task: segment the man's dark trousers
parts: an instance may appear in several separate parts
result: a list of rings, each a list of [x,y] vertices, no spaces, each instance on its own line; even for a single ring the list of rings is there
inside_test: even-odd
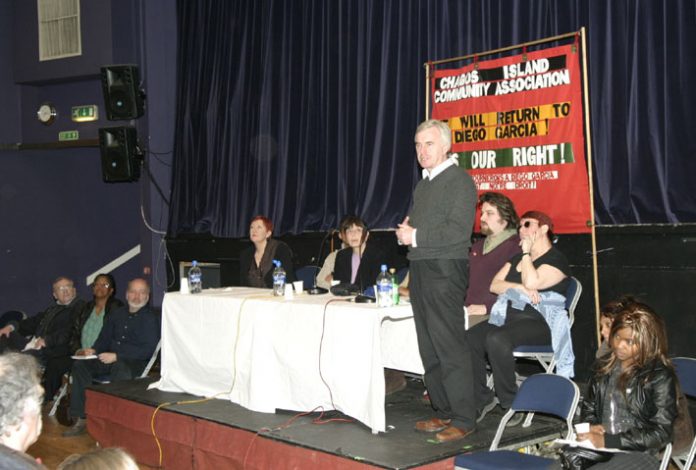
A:
[[[473,372],[470,349],[465,335],[463,307],[468,283],[468,259],[426,259],[424,260],[411,260],[409,285],[420,354],[425,370],[425,382],[432,404],[440,418],[451,418],[455,427],[470,429],[475,428],[476,408],[473,398]]]
[[[108,376],[111,382],[125,380],[129,380],[138,377],[144,369],[148,361],[120,359],[111,364],[105,364],[97,359],[91,359],[87,360],[76,360],[72,368],[72,381],[70,409],[70,416],[74,418],[85,418],[85,389],[93,383],[94,378],[102,376]]]

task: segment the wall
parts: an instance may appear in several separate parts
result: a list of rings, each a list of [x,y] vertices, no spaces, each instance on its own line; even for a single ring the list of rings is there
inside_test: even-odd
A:
[[[146,217],[151,219],[150,206],[154,198],[146,175],[137,183],[106,184],[102,182],[99,148],[94,146],[98,128],[130,123],[105,121],[99,76],[100,65],[115,63],[137,63],[156,91],[148,99],[146,115],[136,122],[141,146],[167,146],[167,130],[173,126],[173,101],[175,54],[175,11],[170,2],[133,0],[118,1],[102,0],[81,1],[83,56],[44,62],[38,62],[36,16],[36,1],[0,2],[0,108],[5,111],[0,117],[0,216],[4,222],[0,236],[0,311],[16,308],[32,313],[46,307],[51,300],[51,281],[60,274],[75,278],[80,296],[88,297],[92,294],[85,284],[87,276],[134,247],[140,246],[141,254],[114,271],[119,289],[119,297],[123,297],[127,280],[143,275],[153,282],[152,265],[158,243],[142,223],[140,206],[142,202]],[[70,107],[85,104],[98,104],[101,118],[94,123],[75,123],[70,120]],[[38,105],[47,101],[54,103],[59,113],[52,126],[41,125],[34,116]],[[79,130],[82,147],[57,148],[58,131]],[[154,218],[165,227],[167,210],[158,201]],[[163,288],[154,282],[153,304],[160,305]],[[149,60],[154,61],[157,71],[147,75]],[[168,169],[156,168],[156,176],[168,175]],[[159,263],[160,277],[164,278],[163,264]],[[155,119],[155,126],[147,126],[150,118]]]

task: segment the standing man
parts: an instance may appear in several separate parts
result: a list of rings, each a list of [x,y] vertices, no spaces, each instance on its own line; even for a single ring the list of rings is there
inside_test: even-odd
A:
[[[512,256],[520,252],[520,241],[517,230],[519,219],[512,201],[506,196],[500,193],[492,192],[486,192],[479,196],[481,232],[485,237],[476,241],[472,246],[469,257],[470,265],[470,276],[465,305],[468,327],[469,328],[487,319],[491,309],[498,297],[490,291],[490,286],[494,277],[498,272]]]
[[[119,307],[110,313],[93,347],[84,351],[85,356],[96,355],[97,359],[75,360],[72,370],[73,385],[71,393],[70,414],[75,420],[73,426],[62,434],[65,437],[77,436],[86,433],[85,404],[85,388],[91,384],[94,377],[109,374],[112,382],[136,378],[142,373],[154,351],[160,338],[160,324],[158,316],[148,306],[150,287],[144,279],[136,278],[129,283],[126,295],[128,307]]]
[[[39,367],[36,358],[29,355],[14,353],[0,354],[0,469],[44,469],[46,468],[24,452],[37,441],[42,429],[41,405],[43,400],[43,390],[40,384]]]
[[[463,309],[468,283],[468,256],[476,206],[476,188],[472,179],[465,170],[458,167],[448,155],[451,145],[451,131],[445,123],[435,120],[427,120],[419,125],[415,134],[415,145],[418,161],[423,169],[423,178],[414,189],[411,212],[398,227],[396,234],[400,243],[409,246],[410,274],[410,297],[413,309],[420,354],[425,370],[425,381],[436,417],[416,423],[416,429],[423,432],[436,432],[437,441],[446,442],[463,438],[475,430],[476,408],[471,398],[473,394],[471,354],[464,332]]]

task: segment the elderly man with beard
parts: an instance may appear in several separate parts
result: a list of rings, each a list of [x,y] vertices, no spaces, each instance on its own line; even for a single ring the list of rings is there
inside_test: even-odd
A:
[[[85,404],[85,388],[90,385],[95,377],[109,374],[111,382],[133,379],[141,374],[154,351],[160,338],[160,320],[147,304],[149,300],[150,288],[145,279],[134,279],[129,283],[126,295],[128,305],[114,310],[107,319],[93,348],[84,351],[87,356],[96,355],[95,359],[79,360],[74,363],[72,370],[73,385],[71,395],[70,414],[75,420],[73,426],[62,434],[66,437],[77,436],[86,433]]]

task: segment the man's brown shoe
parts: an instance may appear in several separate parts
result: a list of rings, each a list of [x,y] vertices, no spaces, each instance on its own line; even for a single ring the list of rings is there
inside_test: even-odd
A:
[[[444,430],[436,434],[436,439],[440,442],[449,442],[457,440],[462,439],[471,434],[475,430],[471,429],[460,428],[453,426],[449,426]]]
[[[418,421],[415,426],[415,430],[422,432],[429,432],[429,433],[442,431],[448,427],[451,421],[450,419],[431,418],[431,419],[423,421]]]

